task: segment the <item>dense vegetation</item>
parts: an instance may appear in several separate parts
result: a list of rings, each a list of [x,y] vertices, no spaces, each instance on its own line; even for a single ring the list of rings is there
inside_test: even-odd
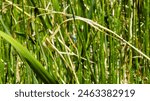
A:
[[[0,83],[4,84],[9,83],[14,84],[19,83],[19,84],[60,83],[71,84],[77,83],[90,84],[92,83],[97,84],[116,83],[114,84],[135,83],[150,83],[150,11],[150,0],[1,0],[0,3],[0,71]]]

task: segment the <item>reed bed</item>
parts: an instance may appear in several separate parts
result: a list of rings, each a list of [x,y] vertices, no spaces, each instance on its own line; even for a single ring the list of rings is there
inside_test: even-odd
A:
[[[150,10],[150,0],[1,0],[0,3],[0,84],[41,84],[45,83],[64,84],[150,84]]]

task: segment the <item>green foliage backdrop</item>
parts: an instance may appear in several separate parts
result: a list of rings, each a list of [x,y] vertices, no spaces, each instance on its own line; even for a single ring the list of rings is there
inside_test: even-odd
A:
[[[150,0],[1,0],[0,3],[0,71],[0,83],[3,84],[9,83],[14,84],[18,83],[21,84],[40,84],[44,83],[85,84],[123,84],[128,83],[133,84],[146,83],[150,83],[150,11]]]

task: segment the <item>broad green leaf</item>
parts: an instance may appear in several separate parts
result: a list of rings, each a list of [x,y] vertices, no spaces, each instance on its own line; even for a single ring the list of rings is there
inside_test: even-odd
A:
[[[36,75],[43,80],[44,83],[57,83],[57,81],[55,81],[51,75],[46,71],[39,61],[35,59],[29,51],[18,42],[9,35],[1,31],[0,32],[0,36],[9,42],[16,50],[22,57],[29,65]]]

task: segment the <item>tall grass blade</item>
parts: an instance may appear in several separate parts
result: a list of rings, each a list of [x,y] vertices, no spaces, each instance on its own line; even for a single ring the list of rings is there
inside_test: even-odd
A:
[[[2,37],[10,43],[16,50],[24,60],[28,63],[31,68],[36,74],[40,79],[41,77],[41,80],[45,83],[57,83],[52,76],[52,75],[49,74],[39,62],[40,61],[38,61],[33,57],[31,53],[29,53],[29,51],[25,48],[18,42],[12,38],[12,37],[1,31],[0,32],[0,36]]]

